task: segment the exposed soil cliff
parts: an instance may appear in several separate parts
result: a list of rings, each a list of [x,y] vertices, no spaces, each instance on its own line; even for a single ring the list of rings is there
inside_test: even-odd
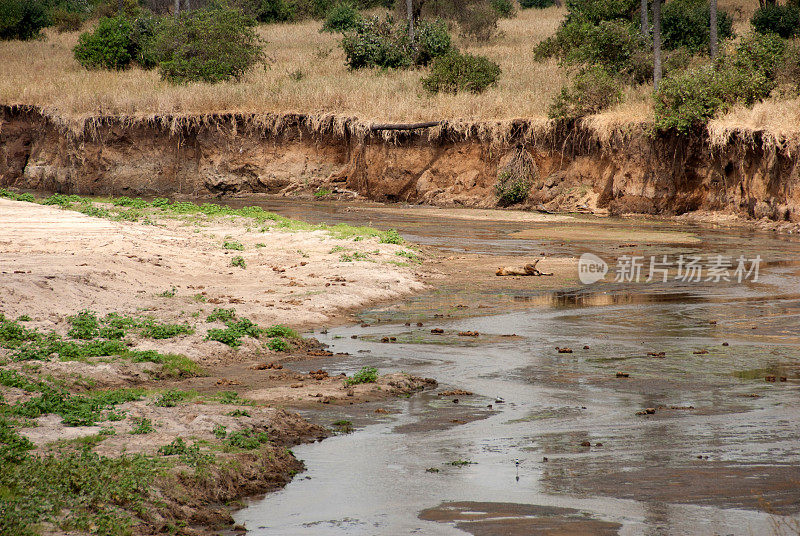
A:
[[[474,130],[465,132],[444,125],[431,132],[423,130],[378,137],[352,122],[339,125],[317,124],[310,116],[285,116],[268,124],[256,116],[214,116],[199,118],[159,118],[137,121],[108,117],[92,121],[81,136],[61,126],[34,108],[2,108],[0,112],[0,186],[50,190],[66,193],[148,195],[218,195],[241,192],[297,193],[327,186],[356,192],[371,199],[482,207],[496,206],[494,190],[499,171],[513,148],[521,145],[533,155],[539,172],[526,207],[542,204],[549,209],[589,209],[615,213],[680,214],[693,211],[717,211],[749,218],[800,222],[800,163],[796,151],[766,146],[757,135],[749,140],[733,139],[726,146],[714,148],[702,137],[653,137],[641,132],[602,142],[582,128],[556,128],[536,135],[534,127],[522,121],[501,140]]]

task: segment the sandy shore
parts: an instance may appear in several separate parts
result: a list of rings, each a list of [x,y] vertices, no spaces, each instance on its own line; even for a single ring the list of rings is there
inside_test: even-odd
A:
[[[312,339],[300,338],[295,330],[345,321],[358,308],[425,290],[426,280],[441,276],[422,266],[417,252],[408,244],[385,243],[368,233],[281,228],[273,222],[237,216],[176,215],[151,208],[140,221],[116,221],[124,210],[95,202],[109,216],[95,217],[53,206],[0,199],[0,368],[0,401],[14,417],[2,426],[20,436],[21,450],[60,456],[86,448],[110,459],[139,453],[172,464],[171,478],[159,479],[145,495],[160,494],[167,499],[150,505],[150,519],[136,515],[135,533],[146,533],[170,522],[220,526],[232,521],[227,510],[217,504],[281,486],[303,467],[285,447],[327,436],[332,431],[312,424],[286,408],[371,401],[435,387],[436,381],[396,373],[368,378],[362,383],[322,369],[306,375],[282,369],[281,361],[333,355]],[[210,473],[225,493],[205,485],[180,487],[191,499],[191,508],[177,506],[180,501],[165,490],[189,464],[199,476],[197,460],[211,460],[201,469],[204,480]],[[258,330],[255,334],[239,334],[236,342],[209,339],[214,332],[226,332],[240,325]],[[77,334],[81,310],[94,333]],[[230,319],[210,317],[221,309]]]

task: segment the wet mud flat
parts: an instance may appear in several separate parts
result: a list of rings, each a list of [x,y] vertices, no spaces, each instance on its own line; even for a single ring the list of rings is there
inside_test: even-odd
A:
[[[365,326],[342,327],[315,334],[333,350],[348,352],[354,360],[332,358],[331,365],[349,371],[362,364],[438,378],[440,392],[460,390],[474,394],[439,396],[434,393],[381,405],[388,413],[375,414],[368,406],[352,417],[356,431],[295,449],[309,469],[304,478],[238,512],[235,517],[255,534],[796,534],[800,525],[800,432],[796,421],[800,410],[800,300],[798,296],[798,244],[792,240],[695,228],[691,242],[634,245],[540,238],[529,240],[517,253],[525,257],[545,248],[565,255],[591,251],[603,255],[697,253],[761,255],[765,261],[758,284],[601,284],[569,290],[548,290],[526,280],[495,280],[450,293],[439,290],[361,313]],[[475,246],[484,254],[513,255],[521,228],[502,223],[468,223],[462,233],[482,240],[453,246],[452,255],[469,256]],[[309,364],[298,362],[290,366],[303,371]],[[459,337],[462,332],[478,332],[478,337]],[[314,496],[314,510],[303,507]],[[340,412],[323,418],[343,418]]]

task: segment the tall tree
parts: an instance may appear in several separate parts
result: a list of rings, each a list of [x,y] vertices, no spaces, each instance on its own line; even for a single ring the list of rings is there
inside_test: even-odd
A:
[[[718,34],[717,11],[717,0],[710,0],[710,52],[712,60],[716,59],[718,51]]]
[[[662,78],[661,27],[661,0],[653,0],[653,40],[654,62],[654,89],[658,90],[659,85]]]
[[[179,17],[180,9],[180,0],[174,0],[174,8],[176,18],[178,15]]]
[[[409,37],[410,41],[414,42],[414,19],[413,4],[413,0],[406,0],[406,7],[408,22],[408,29]]]
[[[648,20],[648,0],[641,0],[641,32],[643,37],[647,38],[649,33]]]

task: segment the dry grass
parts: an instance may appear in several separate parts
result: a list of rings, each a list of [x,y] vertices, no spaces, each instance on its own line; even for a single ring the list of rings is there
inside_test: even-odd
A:
[[[0,104],[40,106],[46,114],[75,132],[84,132],[98,115],[112,115],[127,120],[163,120],[166,115],[175,127],[182,118],[206,117],[218,113],[252,114],[261,127],[278,129],[284,113],[308,114],[313,129],[325,128],[361,132],[372,122],[445,120],[450,129],[500,141],[510,133],[513,119],[526,119],[531,126],[530,135],[548,131],[547,111],[553,97],[570,77],[554,60],[543,63],[533,62],[532,47],[555,31],[566,13],[561,7],[543,10],[522,10],[517,18],[500,22],[501,34],[485,45],[459,39],[457,45],[467,52],[484,55],[500,63],[503,73],[498,85],[481,95],[429,95],[422,90],[420,80],[426,71],[348,71],[336,35],[319,33],[320,22],[263,26],[258,31],[268,41],[267,52],[272,60],[268,68],[255,70],[241,83],[173,85],[161,81],[156,71],[146,71],[136,68],[121,72],[86,71],[73,60],[72,51],[79,34],[47,32],[47,39],[33,42],[0,42]],[[709,130],[715,142],[724,142],[733,134],[764,130],[768,139],[784,146],[800,139],[800,101],[768,101],[750,109],[737,109],[711,123]],[[614,108],[583,120],[583,125],[604,142],[637,132],[652,121],[651,85],[625,89],[625,101]],[[739,34],[743,34],[758,3],[752,0],[720,0],[720,7],[732,13]],[[437,136],[440,130],[431,128],[429,136]],[[297,81],[292,73],[303,74]]]
[[[336,36],[319,33],[320,22],[263,26],[258,30],[268,42],[266,50],[272,61],[268,69],[254,71],[242,83],[199,84],[177,87],[161,81],[157,72],[135,68],[122,72],[86,71],[75,62],[70,51],[77,41],[78,33],[59,34],[49,31],[46,40],[31,42],[0,42],[0,103],[41,106],[49,116],[75,122],[101,113],[126,116],[137,119],[167,114],[202,115],[222,112],[332,114],[357,117],[363,121],[453,120],[502,122],[517,118],[546,119],[547,108],[553,96],[568,79],[556,62],[536,63],[532,60],[532,47],[554,31],[564,16],[564,10],[553,8],[545,10],[524,10],[517,19],[501,21],[502,34],[489,43],[480,45],[460,40],[458,45],[466,51],[488,56],[500,64],[503,70],[499,86],[479,95],[428,95],[422,90],[420,80],[425,71],[348,71]],[[302,72],[300,81],[292,80],[290,73]]]
[[[770,99],[755,104],[751,109],[741,106],[735,108],[723,116],[713,120],[709,123],[708,130],[713,144],[719,146],[726,144],[732,136],[736,136],[751,140],[755,132],[760,133],[765,145],[780,148],[790,152],[800,147],[800,97],[793,100]]]

